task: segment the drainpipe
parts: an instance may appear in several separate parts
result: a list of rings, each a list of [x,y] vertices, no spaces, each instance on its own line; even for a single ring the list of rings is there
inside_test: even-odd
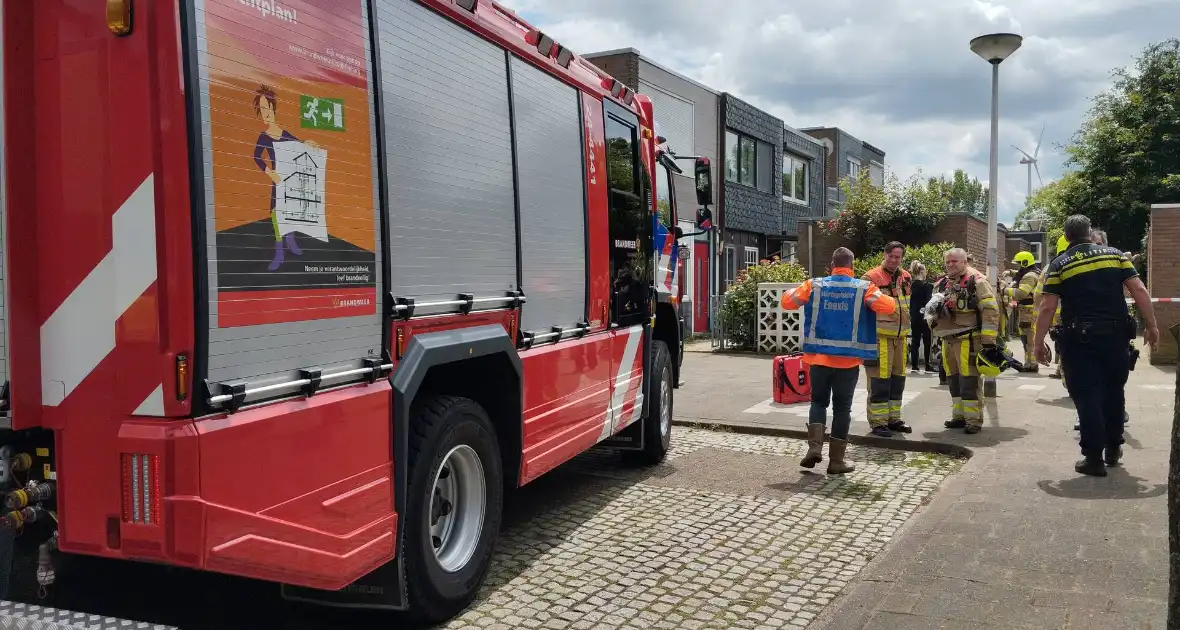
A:
[[[813,235],[814,221],[810,221],[808,224],[808,233],[807,237],[808,241],[808,273],[814,275],[812,271],[814,268],[814,246]]]

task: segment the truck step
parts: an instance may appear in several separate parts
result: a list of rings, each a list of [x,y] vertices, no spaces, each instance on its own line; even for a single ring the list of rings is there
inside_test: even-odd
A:
[[[175,627],[94,615],[66,610],[44,607],[9,601],[0,601],[0,628],[19,628],[23,630],[179,630]]]

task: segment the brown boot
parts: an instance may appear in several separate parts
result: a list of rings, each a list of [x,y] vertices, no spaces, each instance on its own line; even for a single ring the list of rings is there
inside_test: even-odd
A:
[[[811,468],[823,460],[822,453],[826,428],[824,424],[807,424],[808,440],[808,449],[806,454],[800,463],[800,467]]]
[[[855,470],[855,465],[849,462],[845,461],[845,455],[848,443],[846,440],[842,440],[835,438],[831,438],[829,449],[829,462],[827,470],[827,474],[845,474]]]

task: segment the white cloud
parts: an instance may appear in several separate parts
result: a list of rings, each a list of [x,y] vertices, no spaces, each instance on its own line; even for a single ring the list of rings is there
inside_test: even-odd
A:
[[[573,50],[587,52],[629,47],[719,91],[728,91],[796,126],[838,126],[885,151],[887,166],[905,178],[920,167],[927,174],[948,173],[959,167],[986,182],[990,136],[990,71],[966,46],[971,37],[985,32],[1010,31],[1024,35],[1023,47],[1001,66],[999,202],[1001,220],[1010,222],[1024,202],[1028,174],[1012,144],[1031,152],[1044,125],[1046,134],[1038,157],[1045,182],[1060,176],[1064,157],[1055,145],[1066,143],[1089,108],[1088,98],[1109,85],[1112,67],[1129,65],[1146,44],[1171,36],[1170,25],[1180,24],[1180,2],[1169,0],[837,0],[807,3],[759,0],[501,0]]]

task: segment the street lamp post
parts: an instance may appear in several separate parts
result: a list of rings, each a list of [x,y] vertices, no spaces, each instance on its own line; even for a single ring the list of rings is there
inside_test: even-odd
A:
[[[997,225],[998,221],[997,208],[999,96],[999,65],[1022,45],[1022,39],[1020,35],[1009,33],[995,33],[980,36],[971,40],[970,47],[973,52],[992,65],[991,128],[989,174],[988,240],[987,251],[987,275],[990,283],[995,287],[998,278],[997,253]]]

